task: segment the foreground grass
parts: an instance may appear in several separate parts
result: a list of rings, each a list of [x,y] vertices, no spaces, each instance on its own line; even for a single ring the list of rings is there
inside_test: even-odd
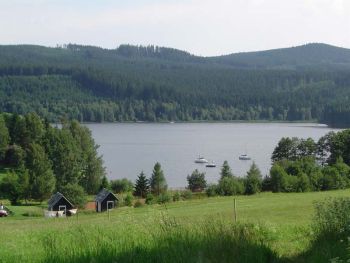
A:
[[[119,208],[110,213],[110,219],[107,214],[81,214],[77,217],[62,219],[45,219],[38,217],[22,216],[41,213],[42,208],[34,206],[9,207],[14,213],[13,217],[0,219],[1,235],[0,249],[1,253],[0,262],[193,262],[327,262],[335,256],[331,254],[322,257],[322,261],[312,261],[310,249],[315,251],[320,248],[312,247],[310,242],[313,234],[310,227],[314,202],[329,197],[350,197],[350,190],[339,190],[330,192],[281,194],[263,193],[258,195],[237,197],[237,213],[239,225],[233,222],[233,197],[221,197],[172,203],[163,206],[157,205],[138,208]]]

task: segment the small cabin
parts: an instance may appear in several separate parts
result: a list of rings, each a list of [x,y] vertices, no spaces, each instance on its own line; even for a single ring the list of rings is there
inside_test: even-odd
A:
[[[74,207],[72,203],[60,193],[58,192],[52,196],[48,202],[48,210],[51,211],[64,211],[64,215],[65,214]]]
[[[115,207],[118,200],[118,198],[110,191],[106,189],[102,189],[98,194],[96,197],[95,201],[96,205],[96,212],[102,212],[107,210],[112,209]]]

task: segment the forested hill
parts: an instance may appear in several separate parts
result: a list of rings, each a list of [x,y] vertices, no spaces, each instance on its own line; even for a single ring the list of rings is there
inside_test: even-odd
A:
[[[54,48],[30,45],[0,46],[0,111],[13,112],[21,114],[34,111],[51,121],[56,121],[62,117],[87,121],[173,121],[212,120],[316,120],[334,125],[350,125],[350,50],[322,44],[310,44],[297,47],[258,52],[240,53],[217,57],[200,57],[176,49],[151,46],[144,47],[140,46],[122,45],[115,49],[106,49],[95,47],[70,44]]]
[[[350,69],[350,49],[341,48],[325,44],[309,44],[290,48],[277,49],[259,52],[238,53],[234,54],[210,58],[213,61],[226,64],[236,68],[254,68],[277,69],[305,69],[313,67],[313,68],[326,69],[338,69],[345,68]]]

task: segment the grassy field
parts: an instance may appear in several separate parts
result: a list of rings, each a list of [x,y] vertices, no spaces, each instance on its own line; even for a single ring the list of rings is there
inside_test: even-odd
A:
[[[330,192],[280,194],[264,193],[252,196],[236,196],[238,225],[234,223],[233,197],[220,197],[170,203],[166,205],[155,205],[138,208],[123,207],[114,210],[110,214],[80,213],[78,217],[55,219],[45,219],[41,217],[43,208],[39,206],[8,206],[15,213],[12,217],[0,218],[1,236],[0,249],[1,253],[0,262],[91,262],[92,258],[96,262],[155,262],[222,262],[303,262],[298,256],[309,249],[313,234],[310,226],[312,222],[314,202],[330,197],[350,197],[350,190],[328,191]],[[328,262],[334,255],[329,255],[323,262]],[[183,252],[175,252],[170,249],[174,247]],[[237,256],[235,261],[230,259],[233,255]],[[179,258],[170,257],[175,253]],[[215,250],[216,245],[221,247]]]

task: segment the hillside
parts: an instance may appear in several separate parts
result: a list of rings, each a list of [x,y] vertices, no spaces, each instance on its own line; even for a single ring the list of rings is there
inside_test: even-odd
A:
[[[341,48],[325,44],[314,43],[290,48],[286,48],[255,52],[239,53],[233,54],[210,58],[209,59],[218,63],[226,64],[236,68],[275,69],[305,69],[309,68],[328,69],[350,69],[350,49]]]
[[[238,224],[233,223],[233,197],[221,197],[198,199],[170,203],[166,205],[154,205],[137,208],[129,207],[121,207],[111,211],[110,216],[105,213],[96,213],[92,211],[79,211],[79,217],[50,219],[42,218],[43,210],[47,206],[8,206],[15,214],[7,218],[0,218],[2,226],[1,262],[153,262],[180,262],[196,262],[200,261],[209,262],[273,262],[286,263],[315,262],[319,263],[330,262],[332,258],[348,259],[348,243],[336,238],[328,239],[324,242],[312,243],[316,236],[310,225],[314,221],[314,203],[333,198],[349,197],[349,190],[306,193],[262,193],[258,195],[236,197],[237,203]],[[233,230],[240,226],[244,228],[240,235]],[[266,259],[266,254],[271,255]],[[238,241],[234,242],[238,235]]]
[[[155,121],[230,120],[258,120],[307,121],[316,120],[334,125],[350,125],[350,111],[348,100],[350,93],[350,50],[322,44],[312,44],[296,47],[257,52],[240,53],[217,57],[199,57],[177,49],[150,46],[146,47],[123,45],[115,49],[105,49],[97,47],[70,44],[56,48],[28,45],[0,46],[0,111],[23,113],[35,111],[52,121],[56,121],[63,116],[84,121]]]

